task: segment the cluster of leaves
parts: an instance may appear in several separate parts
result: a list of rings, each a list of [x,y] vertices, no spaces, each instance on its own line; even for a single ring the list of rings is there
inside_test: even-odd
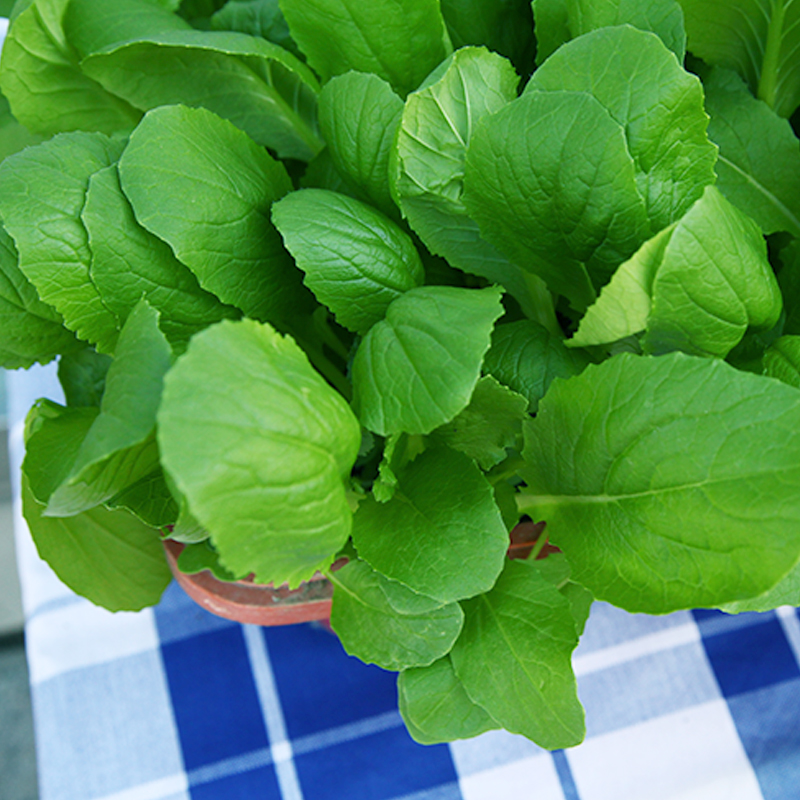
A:
[[[156,602],[169,578],[159,547],[164,532],[185,543],[183,566],[295,585],[322,569],[335,586],[332,623],[348,652],[399,674],[400,708],[415,739],[431,743],[504,727],[552,749],[577,744],[585,728],[570,661],[594,596],[629,610],[660,613],[687,608],[763,609],[800,601],[800,150],[790,119],[800,102],[800,5],[785,0],[272,0],[17,0],[0,64],[0,87],[7,99],[0,135],[0,358],[9,369],[58,359],[67,405],[40,400],[28,415],[23,507],[39,551],[68,585],[108,609],[134,609]],[[506,557],[509,530],[527,513],[563,553],[513,562]]]

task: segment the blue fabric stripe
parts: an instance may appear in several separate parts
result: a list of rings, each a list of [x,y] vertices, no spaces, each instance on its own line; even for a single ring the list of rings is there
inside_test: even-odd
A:
[[[580,798],[568,760],[566,753],[562,750],[554,750],[551,754],[561,786],[565,800],[580,800]]]

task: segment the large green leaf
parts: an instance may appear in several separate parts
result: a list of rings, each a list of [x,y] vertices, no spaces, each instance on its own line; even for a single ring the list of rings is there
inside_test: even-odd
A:
[[[149,112],[132,135],[119,163],[120,182],[140,224],[170,245],[178,259],[192,270],[203,288],[256,319],[267,319],[296,311],[298,303],[306,302],[300,276],[270,220],[271,203],[293,189],[284,166],[229,122],[204,109],[167,106]]]
[[[656,358],[622,355],[586,369],[580,376],[554,383],[526,431],[527,488],[519,500],[520,511],[546,522],[551,541],[564,550],[576,579],[596,596],[632,611],[663,613],[680,608],[709,606],[756,595],[776,583],[793,565],[800,554],[800,392],[775,380],[739,371],[723,362],[676,353]],[[758,558],[753,557],[754,535],[758,543]]]
[[[789,117],[800,103],[800,7],[792,0],[679,0],[683,9],[689,49],[709,64],[734,69],[746,80],[752,92],[783,117]]]
[[[461,631],[464,615],[457,603],[443,604],[417,594],[401,585],[391,581],[361,561],[351,561],[339,570],[328,574],[334,586],[331,625],[348,653],[367,663],[374,663],[387,670],[400,670],[405,668],[429,665],[449,651]],[[404,610],[397,609],[397,595],[408,603]]]
[[[110,93],[80,70],[78,55],[63,31],[63,16],[69,0],[35,0],[14,19],[4,43],[0,65],[0,87],[8,99],[15,117],[31,131],[44,135],[73,130],[100,131],[106,133],[133,128],[141,114],[124,101]]]
[[[533,19],[530,0],[441,0],[441,8],[454,48],[458,49],[470,45],[483,45],[511,60],[520,74],[527,75],[532,71],[535,46],[533,34]]]
[[[800,145],[788,121],[782,119],[762,101],[754,99],[736,73],[716,68],[704,82],[706,108],[710,116],[708,135],[721,148],[716,168],[718,176],[717,186],[724,195],[758,222],[764,234],[786,231],[800,237],[800,202],[796,189],[800,182]]]
[[[359,449],[362,431],[345,401],[311,368],[303,351],[289,338],[284,338],[268,325],[244,319],[239,322],[224,321],[196,335],[168,375],[158,419],[162,465],[188,502],[194,516],[209,532],[223,564],[235,574],[254,572],[258,581],[297,584],[330,563],[351,532],[352,517],[344,489]]]
[[[305,64],[281,47],[257,37],[235,32],[183,30],[158,31],[86,55],[81,66],[87,74],[137,108],[145,110],[176,103],[205,108],[232,122],[257,142],[275,150],[279,156],[308,160],[323,148],[316,124],[316,98],[319,88],[317,80]]]
[[[29,131],[15,119],[11,112],[8,100],[0,94],[0,161],[30,145],[42,142],[42,137]]]
[[[483,370],[528,400],[529,411],[536,412],[539,402],[555,378],[567,378],[581,372],[590,361],[582,351],[568,349],[561,338],[554,335],[532,320],[497,325],[492,335],[492,344],[484,360]]]
[[[404,104],[387,83],[376,75],[352,72],[331,79],[322,90],[319,100],[319,123],[333,163],[338,171],[355,190],[360,198],[372,204],[389,216],[397,217],[397,208],[390,194],[388,178],[390,152]]]
[[[99,133],[74,132],[61,135],[9,157],[0,166],[0,214],[19,251],[19,268],[37,289],[42,300],[51,305],[62,315],[66,326],[81,338],[96,344],[102,352],[113,352],[118,332],[118,320],[104,303],[90,276],[91,254],[86,230],[80,218],[91,176],[116,161],[124,144]]]
[[[428,74],[449,54],[451,48],[438,0],[373,0],[369,4],[357,0],[282,0],[281,7],[288,22],[292,36],[308,59],[309,63],[325,81],[350,69],[375,74],[388,81],[397,92],[403,95],[416,88]]]
[[[782,303],[779,287],[767,258],[766,245],[756,224],[731,204],[713,187],[708,187],[702,196],[677,224],[662,231],[650,240],[629,260],[622,265],[583,319],[572,343],[582,346],[610,342],[645,331],[643,345],[647,352],[661,353],[677,349],[696,355],[724,356],[741,340],[748,328],[767,330],[775,325],[780,315]]]
[[[719,608],[728,613],[738,613],[750,611],[763,612],[775,609],[781,606],[800,606],[800,562],[798,562],[776,585],[760,595],[754,597],[723,604]]]
[[[473,737],[501,726],[486,711],[471,700],[455,673],[450,657],[446,656],[426,667],[407,669],[398,676],[398,693],[399,709],[411,736],[420,744],[433,744]]]
[[[158,532],[124,511],[111,511],[99,506],[74,517],[56,518],[42,516],[43,506],[36,502],[23,476],[22,492],[23,512],[39,554],[67,586],[94,603],[112,611],[135,611],[157,603],[172,577],[166,562]]]
[[[524,92],[569,91],[589,93],[599,101],[621,128],[636,171],[636,185],[645,202],[653,234],[680,217],[702,193],[704,186],[714,183],[717,149],[707,138],[708,119],[703,106],[703,91],[699,79],[683,70],[672,53],[655,34],[626,26],[595,30],[564,45],[536,71]]]
[[[237,310],[224,305],[213,295],[202,289],[193,273],[176,259],[168,245],[138,224],[128,200],[121,190],[116,164],[92,174],[81,217],[88,234],[91,253],[90,275],[105,305],[121,320],[125,320],[143,296],[160,313],[159,324],[169,340],[182,345],[197,331],[225,317],[238,316]]]
[[[427,433],[450,420],[466,407],[480,375],[481,363],[490,343],[490,336],[495,321],[502,313],[499,291],[495,288],[473,290],[444,286],[412,288],[389,305],[385,319],[377,323],[362,340],[352,365],[353,407],[366,428],[382,435],[394,433]]]
[[[419,90],[408,96],[397,135],[395,156],[390,174],[394,194],[403,214],[431,252],[445,258],[452,266],[501,284],[518,299],[526,313],[535,316],[536,310],[526,274],[480,236],[477,224],[468,216],[462,200],[465,157],[472,133],[478,121],[500,109],[515,98],[519,78],[507,60],[482,48],[469,47],[458,51],[432,74]]]
[[[60,315],[51,307],[41,301],[35,289],[19,268],[17,251],[11,238],[0,225],[0,364],[7,369],[27,368],[36,362],[46,364],[61,353],[67,353],[80,349],[80,344],[71,332],[64,327]]]
[[[422,284],[426,276],[419,255],[410,237],[392,221],[368,205],[342,194],[322,189],[307,189],[287,195],[273,206],[272,219],[282,236],[285,244],[305,274],[305,282],[320,302],[329,307],[340,324],[363,335],[377,322],[383,318],[390,303],[407,291]]]
[[[159,328],[157,312],[141,300],[131,313],[121,331],[115,358],[108,371],[99,413],[81,444],[67,477],[49,498],[45,514],[49,516],[65,516],[77,514],[111,498],[130,485],[153,472],[158,466],[158,451],[153,438],[157,410],[160,402],[164,376],[171,366],[171,350]]]
[[[649,226],[644,199],[638,190],[635,170],[623,129],[600,103],[586,92],[547,92],[529,92],[480,122],[473,133],[466,157],[463,200],[471,216],[477,221],[482,235],[515,262],[530,265],[555,293],[565,295],[576,309],[586,308],[596,296],[592,278],[599,286],[606,282],[618,264],[633,253],[648,234]]]
[[[470,698],[484,708],[488,714],[510,732],[523,734],[545,748],[553,749],[577,745],[584,737],[583,710],[577,697],[575,677],[571,665],[571,654],[579,640],[568,600],[537,569],[523,561],[509,561],[492,591],[463,603],[465,618],[464,628],[451,653],[456,674]]]
[[[682,64],[685,55],[686,45],[682,11],[678,0],[532,0],[536,26],[537,47],[536,60],[539,65],[565,42],[599,28],[627,24],[644,31],[656,33]]]
[[[399,483],[393,498],[388,503],[380,503],[371,498],[362,501],[354,518],[353,539],[360,556],[382,574],[405,585],[414,591],[446,603],[472,596],[491,588],[503,566],[508,545],[507,532],[493,499],[492,489],[475,464],[466,456],[444,447],[429,449],[414,460],[409,468],[399,475]]]

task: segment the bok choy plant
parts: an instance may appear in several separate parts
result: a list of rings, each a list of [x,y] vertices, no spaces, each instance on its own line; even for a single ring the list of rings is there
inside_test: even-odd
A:
[[[57,361],[67,405],[41,399],[27,416],[23,509],[39,552],[72,589],[112,611],[156,604],[169,579],[160,539],[184,542],[183,568],[211,567],[221,577],[295,586],[321,570],[335,586],[331,622],[348,653],[398,673],[400,709],[413,737],[429,744],[505,727],[551,749],[576,745],[585,732],[571,659],[594,598],[651,615],[702,606],[736,612],[800,603],[800,147],[795,131],[800,94],[800,4],[779,0],[319,0],[17,0],[0,64],[4,119],[0,131],[0,354],[7,369]],[[508,560],[509,531],[522,519],[546,524],[528,559]],[[537,560],[546,538],[561,551]]]

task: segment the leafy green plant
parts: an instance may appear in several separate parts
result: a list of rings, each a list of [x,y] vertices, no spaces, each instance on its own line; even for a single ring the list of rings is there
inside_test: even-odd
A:
[[[348,653],[398,673],[400,709],[414,738],[427,744],[505,727],[552,749],[580,743],[585,725],[570,662],[594,598],[653,615],[694,607],[761,610],[800,601],[800,150],[793,123],[800,98],[798,5],[780,0],[245,0],[18,0],[0,64],[4,105],[0,130],[0,355],[8,369],[57,360],[67,404],[39,401],[27,417],[23,508],[38,549],[68,586],[108,609],[137,609],[157,602],[170,577],[159,544],[166,534],[186,544],[184,567],[293,586],[322,570],[334,585],[332,624]],[[543,559],[508,560],[509,531],[524,518],[547,524],[532,549],[541,553],[546,538],[561,550]]]

